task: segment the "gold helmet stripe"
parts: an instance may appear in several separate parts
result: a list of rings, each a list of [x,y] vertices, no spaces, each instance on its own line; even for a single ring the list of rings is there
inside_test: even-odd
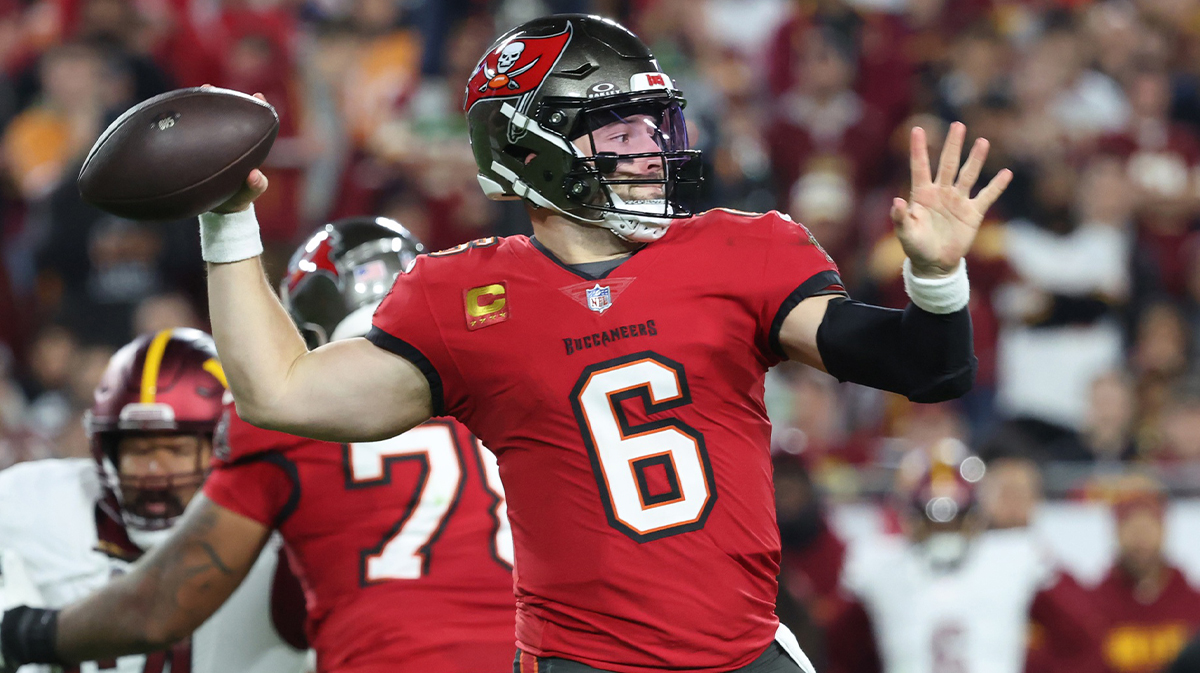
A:
[[[166,347],[174,330],[167,329],[159,332],[150,343],[146,355],[142,375],[140,402],[144,404],[152,404],[156,402],[157,388],[157,382]]]
[[[228,389],[228,382],[222,366],[216,358],[210,358],[203,363],[202,368],[216,378],[222,385],[224,387]]]

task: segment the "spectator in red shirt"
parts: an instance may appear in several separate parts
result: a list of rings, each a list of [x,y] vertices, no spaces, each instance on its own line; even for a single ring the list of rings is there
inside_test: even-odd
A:
[[[1185,292],[1189,250],[1185,244],[1191,230],[1192,221],[1198,211],[1197,176],[1200,172],[1200,140],[1191,129],[1170,119],[1171,90],[1170,73],[1161,67],[1144,64],[1131,76],[1126,87],[1132,111],[1131,119],[1124,132],[1104,138],[1100,144],[1103,148],[1124,158],[1129,177],[1137,189],[1140,203],[1138,242],[1154,260],[1160,289],[1180,298]]]
[[[857,187],[871,185],[879,176],[879,170],[886,153],[887,132],[882,115],[867,103],[851,88],[856,74],[855,46],[833,30],[826,28],[812,28],[806,35],[799,57],[800,80],[798,85],[779,99],[776,118],[767,135],[772,155],[771,160],[780,192],[785,196],[813,159],[825,155],[842,155],[850,160],[852,177]]]
[[[1074,673],[1097,673],[1103,669],[1094,649],[1098,627],[1088,591],[1064,568],[1056,568],[1052,580],[1035,595],[1030,607],[1025,673],[1053,673],[1059,671],[1070,671]],[[1042,498],[1042,480],[1038,465],[1031,457],[1015,454],[997,456],[989,462],[979,489],[979,499],[989,528],[995,530],[1027,528]]]
[[[1173,661],[1188,641],[1200,628],[1200,593],[1190,586],[1182,573],[1168,562],[1163,553],[1165,497],[1158,486],[1144,478],[1130,477],[1127,487],[1118,491],[1114,508],[1117,526],[1117,557],[1109,574],[1092,592],[1097,614],[1104,621],[1100,649],[1109,673],[1156,673]]]

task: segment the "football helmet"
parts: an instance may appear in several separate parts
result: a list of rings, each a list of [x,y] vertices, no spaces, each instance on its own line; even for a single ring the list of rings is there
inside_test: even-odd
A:
[[[101,503],[111,517],[123,523],[130,540],[145,551],[164,539],[207,474],[206,451],[201,440],[210,441],[221,414],[227,384],[212,337],[198,330],[182,327],[144,336],[121,348],[112,357],[94,394],[94,401],[84,420],[103,485],[112,496]],[[125,475],[120,470],[119,440],[130,435],[157,435],[164,434],[196,435],[197,441],[194,466],[188,471],[150,476]]]
[[[409,268],[417,256],[425,251],[423,245],[405,228],[396,221],[381,217],[351,217],[321,226],[293,255],[280,288],[282,302],[311,349],[337,339],[365,335],[370,328],[372,313],[390,289],[396,276]]]
[[[977,503],[977,484],[983,477],[985,466],[981,459],[966,452],[956,440],[945,440],[934,448],[934,455],[921,462],[920,475],[908,493],[908,506],[932,524],[949,524],[963,518]]]
[[[902,463],[897,476],[897,488],[911,517],[911,535],[919,553],[936,572],[947,572],[956,569],[967,554],[974,531],[972,514],[977,502],[977,485],[987,469],[980,458],[970,454],[965,445],[955,439],[943,439],[932,446],[929,451],[912,451]]]
[[[693,215],[688,206],[701,181],[700,152],[689,148],[683,110],[686,102],[644,43],[621,24],[596,16],[566,14],[534,19],[507,32],[488,49],[468,81],[464,101],[472,147],[479,170],[478,179],[489,199],[522,199],[585,224],[607,228],[628,241],[654,241],[663,235],[672,220]],[[573,142],[586,136],[585,151]]]

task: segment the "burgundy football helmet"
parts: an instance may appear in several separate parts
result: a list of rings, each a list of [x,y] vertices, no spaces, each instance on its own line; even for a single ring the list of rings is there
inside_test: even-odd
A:
[[[981,459],[973,455],[957,440],[946,439],[934,445],[929,452],[915,451],[909,454],[900,469],[898,489],[906,501],[907,507],[933,524],[947,524],[958,520],[965,515],[975,506],[977,498],[977,485],[984,475],[985,465]]]
[[[947,438],[936,443],[927,451],[912,451],[902,463],[897,478],[898,491],[910,516],[909,534],[916,550],[934,572],[953,572],[966,557],[979,522],[971,515],[976,505],[977,484],[983,477],[986,469],[982,459],[970,454],[960,441]]]
[[[84,419],[103,484],[114,497],[104,504],[110,511],[114,504],[119,511],[107,513],[123,522],[130,539],[144,550],[162,540],[185,508],[184,495],[195,492],[207,474],[202,443],[198,441],[194,467],[186,472],[152,476],[121,475],[119,445],[121,438],[138,434],[182,434],[210,440],[220,417],[227,385],[212,338],[199,330],[182,328],[142,336],[114,353],[94,395],[94,402]]]
[[[337,339],[365,335],[370,327],[372,313],[390,289],[397,275],[407,270],[417,256],[425,251],[423,245],[402,225],[390,218],[362,216],[343,219],[320,226],[293,254],[280,288],[281,300],[311,349]]]

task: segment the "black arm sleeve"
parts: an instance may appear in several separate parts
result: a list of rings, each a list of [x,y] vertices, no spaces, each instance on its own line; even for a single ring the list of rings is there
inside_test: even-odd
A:
[[[900,394],[915,402],[941,402],[959,397],[969,391],[974,381],[978,363],[973,350],[972,323],[967,309],[944,315],[930,313],[910,303],[904,310],[882,308],[839,297],[830,302],[817,333],[818,350],[827,371],[841,381],[848,381]]]

